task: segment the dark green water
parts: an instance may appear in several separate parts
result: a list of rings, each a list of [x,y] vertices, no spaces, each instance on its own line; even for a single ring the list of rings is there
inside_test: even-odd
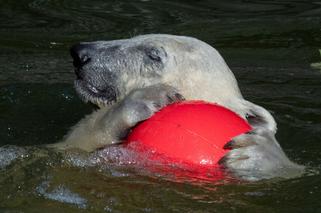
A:
[[[310,64],[321,61],[319,53],[321,46],[321,1],[290,0],[266,1],[251,0],[211,1],[166,1],[142,0],[114,1],[32,0],[10,1],[0,0],[0,146],[0,191],[0,212],[188,212],[321,212],[321,177],[318,173],[321,167],[321,70],[311,68]],[[68,50],[70,45],[79,41],[118,39],[146,33],[165,33],[194,36],[209,43],[219,50],[237,77],[242,91],[246,98],[269,109],[277,120],[279,129],[277,137],[290,158],[311,168],[314,172],[298,179],[264,181],[255,183],[223,182],[215,183],[204,181],[178,180],[144,172],[139,169],[121,165],[123,159],[119,157],[119,150],[110,150],[101,157],[113,162],[97,165],[98,158],[94,156],[71,155],[65,159],[56,154],[36,149],[35,145],[50,143],[60,140],[69,128],[93,109],[79,101],[73,90],[72,83],[74,76]],[[27,151],[23,148],[4,146],[9,144],[21,147],[30,146]]]

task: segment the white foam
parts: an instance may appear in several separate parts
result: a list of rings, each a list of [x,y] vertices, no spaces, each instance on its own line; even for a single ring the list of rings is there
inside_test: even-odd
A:
[[[90,167],[100,165],[129,165],[136,164],[137,162],[137,153],[134,152],[130,150],[120,146],[113,146],[109,147],[104,148],[106,149],[99,150],[93,153],[89,154],[73,152],[74,153],[68,153],[68,154],[64,156],[64,160],[68,163],[74,166],[79,167]]]
[[[0,169],[2,169],[6,167],[12,163],[12,162],[18,158],[22,158],[27,157],[26,150],[21,147],[13,146],[2,146],[4,147],[0,147]]]

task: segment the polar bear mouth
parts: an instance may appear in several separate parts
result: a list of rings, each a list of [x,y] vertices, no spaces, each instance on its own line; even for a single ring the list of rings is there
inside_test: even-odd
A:
[[[74,82],[74,86],[76,91],[80,97],[84,102],[90,102],[98,106],[105,105],[110,105],[117,101],[117,93],[115,88],[111,86],[107,86],[103,89],[94,86],[88,82],[85,81],[81,79],[76,79]]]

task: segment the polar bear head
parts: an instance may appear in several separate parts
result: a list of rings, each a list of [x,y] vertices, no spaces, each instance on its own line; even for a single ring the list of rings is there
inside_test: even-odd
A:
[[[77,78],[75,81],[75,86],[76,90],[82,99],[87,102],[91,102],[101,107],[111,104],[121,99],[134,89],[148,86],[160,83],[168,84],[176,88],[187,99],[197,99],[220,103],[226,105],[225,103],[236,98],[242,98],[240,93],[234,76],[219,53],[211,46],[197,39],[189,37],[159,34],[151,34],[134,37],[129,39],[107,41],[85,42],[75,45],[71,49],[71,54],[74,60],[74,65]]]

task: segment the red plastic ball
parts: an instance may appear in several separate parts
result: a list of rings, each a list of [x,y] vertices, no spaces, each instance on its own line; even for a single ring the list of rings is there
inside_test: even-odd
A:
[[[228,150],[223,149],[224,145],[234,137],[247,132],[251,130],[250,125],[241,117],[232,111],[219,105],[200,101],[185,101],[169,105],[153,115],[152,117],[136,126],[129,135],[125,143],[127,146],[134,142],[142,145],[153,151],[156,154],[160,154],[167,157],[175,163],[180,163],[205,166],[214,166]],[[138,152],[142,150],[135,146]]]

